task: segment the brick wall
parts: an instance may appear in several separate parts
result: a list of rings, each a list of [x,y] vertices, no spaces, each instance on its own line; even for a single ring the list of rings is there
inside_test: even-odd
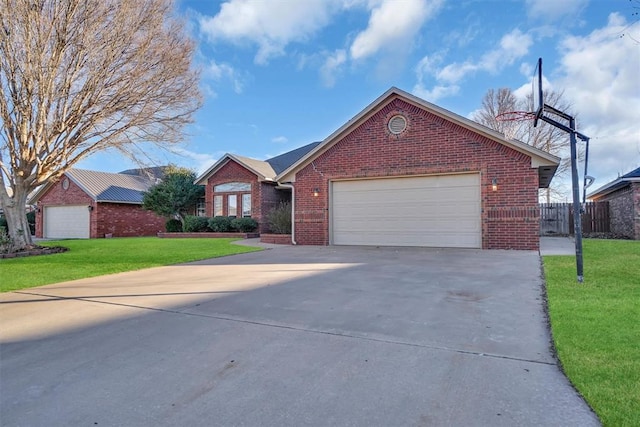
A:
[[[156,236],[158,232],[165,231],[166,218],[157,216],[155,213],[142,209],[141,205],[112,203],[98,203],[95,207],[91,214],[92,218],[92,223],[94,218],[96,223],[96,233],[91,235],[92,238],[101,238],[110,233],[114,237],[125,237]]]
[[[74,205],[84,205],[88,206],[94,204],[93,199],[80,188],[73,181],[69,180],[69,187],[65,190],[62,185],[64,177],[50,187],[50,189],[41,197],[37,204],[38,208],[36,214],[36,237],[42,238],[44,230],[44,207],[49,206]],[[90,235],[93,236],[95,232],[95,217],[92,212],[90,216]]]
[[[62,186],[63,178],[52,186],[40,199],[38,203],[39,212],[36,213],[36,237],[43,237],[43,220],[44,206],[79,205],[93,206],[90,216],[90,238],[100,238],[109,233],[113,234],[113,237],[153,236],[159,231],[164,231],[166,219],[158,216],[152,212],[143,210],[140,205],[109,203],[97,203],[79,187],[69,179],[69,187],[65,190]]]
[[[627,237],[633,239],[640,240],[640,183],[632,183],[628,186],[606,195],[598,201],[609,201],[610,229],[612,233]]]
[[[486,249],[511,249],[538,250],[539,244],[538,173],[531,166],[530,157],[441,118],[396,98],[340,140],[296,174],[295,239],[299,244],[329,245],[329,215],[328,204],[329,182],[334,179],[424,175],[458,172],[479,172],[481,176],[482,226],[482,247]],[[408,119],[407,129],[400,135],[392,135],[387,128],[388,119],[397,114],[402,114]],[[498,191],[492,192],[492,181],[495,177],[498,181]],[[314,188],[320,189],[319,197],[313,197]]]
[[[272,209],[278,206],[279,203],[286,201],[291,201],[291,191],[285,190],[276,190],[274,185],[267,183],[261,183],[261,203],[259,215],[262,218],[260,230],[263,233],[269,233],[270,231],[267,216]]]
[[[251,217],[257,221],[259,225],[259,231],[264,232],[268,230],[268,225],[266,221],[266,215],[272,207],[276,205],[284,197],[286,197],[287,192],[281,191],[275,189],[276,183],[258,182],[258,176],[233,160],[229,160],[226,164],[221,167],[215,174],[208,178],[205,188],[205,194],[206,214],[209,218],[213,216],[213,192],[214,186],[231,182],[245,182],[251,184],[251,198],[252,204],[251,213]],[[231,192],[229,193],[215,193],[223,196],[223,211],[227,212],[227,194],[242,194],[240,193]],[[241,197],[238,195],[238,211],[240,216],[242,207]]]

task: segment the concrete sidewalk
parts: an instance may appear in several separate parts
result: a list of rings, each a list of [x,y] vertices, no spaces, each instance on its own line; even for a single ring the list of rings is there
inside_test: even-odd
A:
[[[575,241],[573,237],[558,237],[540,236],[540,256],[555,255],[571,255],[575,256]]]
[[[0,295],[1,421],[2,426],[177,426],[247,425],[256,426],[347,425],[351,426],[448,425],[481,426],[598,426],[598,420],[561,372],[551,351],[545,314],[538,252],[387,248],[286,246],[271,250],[51,285]]]

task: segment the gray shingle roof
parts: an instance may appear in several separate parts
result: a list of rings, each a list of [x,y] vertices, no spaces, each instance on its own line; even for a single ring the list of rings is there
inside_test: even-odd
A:
[[[271,181],[280,173],[289,167],[321,143],[319,142],[314,142],[266,160],[259,160],[234,154],[228,153],[224,156],[197,178],[195,182],[199,184],[204,184],[206,180],[220,167],[225,164],[227,159],[232,159],[242,164],[247,168],[258,174],[259,178]]]
[[[160,179],[160,180],[164,178],[169,167],[170,166],[157,166],[153,167],[147,167],[143,168],[129,169],[119,172],[119,174],[133,175],[137,175],[151,179]]]
[[[314,148],[321,143],[321,141],[317,141],[298,148],[288,152],[266,160],[267,163],[269,163],[275,172],[276,175],[281,173]]]
[[[156,182],[143,176],[125,174],[100,172],[81,169],[70,169],[66,174],[71,180],[83,189],[86,193],[99,202],[113,202],[142,204],[143,192],[148,190]]]

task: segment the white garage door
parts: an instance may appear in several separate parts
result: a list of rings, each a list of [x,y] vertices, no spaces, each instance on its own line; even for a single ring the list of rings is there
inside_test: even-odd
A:
[[[332,208],[331,212],[332,244],[341,245],[413,246],[480,248],[482,243],[481,238],[481,203],[479,174],[463,174],[420,177],[340,181],[332,182]]]
[[[44,212],[44,237],[49,238],[90,238],[90,213],[86,205],[80,206],[67,206],[45,207]]]

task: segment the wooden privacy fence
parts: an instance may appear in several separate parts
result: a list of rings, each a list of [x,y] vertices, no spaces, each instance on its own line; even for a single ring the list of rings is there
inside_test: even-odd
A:
[[[540,235],[574,235],[573,206],[571,203],[545,203],[540,205]],[[610,232],[610,222],[608,202],[590,202],[583,205],[584,211],[581,216],[582,222],[582,231],[584,234],[591,233],[606,233]]]

